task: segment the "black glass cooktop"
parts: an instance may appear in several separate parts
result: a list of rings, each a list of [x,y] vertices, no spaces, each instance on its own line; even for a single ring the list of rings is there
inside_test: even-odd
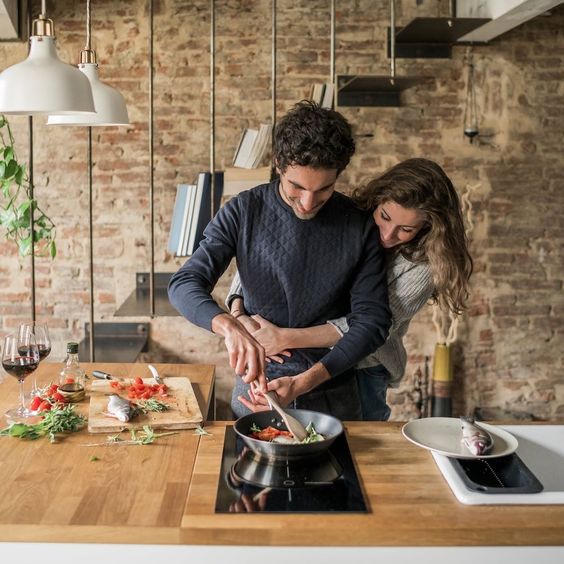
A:
[[[297,460],[267,460],[259,457],[245,445],[235,432],[230,425],[226,430],[221,471],[216,500],[215,513],[264,512],[279,513],[368,512],[345,434],[340,435],[331,446],[327,452],[313,459]]]

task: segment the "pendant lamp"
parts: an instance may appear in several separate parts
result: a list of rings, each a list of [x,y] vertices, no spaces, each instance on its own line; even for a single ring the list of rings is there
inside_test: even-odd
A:
[[[82,113],[49,116],[47,125],[100,126],[116,126],[129,124],[128,113],[124,98],[119,91],[100,81],[98,74],[98,67],[96,53],[91,48],[91,17],[90,0],[87,0],[87,36],[85,48],[81,52],[78,70],[89,80],[94,100],[95,113],[86,114]]]
[[[38,19],[33,21],[29,53],[27,59],[4,70],[0,75],[0,113],[27,115],[83,113],[95,111],[92,93],[88,79],[76,68],[61,61],[56,53],[53,21],[46,17],[45,0],[42,0],[42,11]]]

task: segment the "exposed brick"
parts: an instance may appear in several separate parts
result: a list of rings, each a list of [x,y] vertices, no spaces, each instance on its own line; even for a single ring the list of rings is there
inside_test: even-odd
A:
[[[341,108],[357,133],[374,133],[374,138],[358,138],[358,153],[339,181],[339,190],[349,193],[350,187],[376,175],[402,159],[420,155],[442,163],[460,191],[465,185],[481,183],[471,197],[475,216],[471,250],[475,263],[469,311],[461,320],[458,333],[457,386],[453,391],[455,408],[463,412],[478,406],[553,418],[564,415],[564,391],[556,392],[549,382],[560,377],[563,322],[561,242],[564,238],[563,144],[564,6],[559,6],[547,17],[536,17],[474,52],[481,133],[492,132],[491,143],[468,143],[461,133],[466,81],[465,46],[455,46],[449,61],[400,59],[400,74],[433,77],[404,93],[402,108]],[[125,94],[132,123],[128,128],[100,128],[93,131],[94,228],[96,315],[108,319],[135,287],[135,272],[149,269],[147,7],[145,2],[98,1],[92,20],[101,78]],[[177,183],[192,181],[209,166],[209,5],[207,1],[158,0],[155,4],[155,270],[172,272],[184,262],[165,251]],[[53,359],[63,356],[65,341],[81,338],[88,315],[88,196],[86,160],[86,130],[79,128],[49,128],[37,119],[34,149],[36,195],[57,223],[58,258],[52,263],[47,259],[36,260],[37,311],[48,317],[54,343]],[[271,119],[270,2],[233,0],[216,4],[216,163],[229,167],[242,129]],[[326,0],[278,3],[277,118],[308,93],[312,82],[325,82],[329,76],[329,8]],[[385,74],[389,68],[384,39],[389,17],[389,3],[366,0],[341,0],[337,7],[337,74]],[[221,339],[178,318],[152,319],[149,360],[171,359],[175,362],[212,362],[218,364],[220,401],[226,403],[232,378]],[[17,328],[30,301],[29,260],[19,260],[14,244],[0,242],[0,327]],[[414,320],[406,337],[409,360],[406,380],[389,396],[395,420],[413,417],[412,373],[432,355],[435,341],[430,308],[425,308]],[[57,24],[58,48],[64,60],[73,61],[84,44],[84,10],[80,3],[58,2],[49,7]],[[417,16],[436,16],[437,2],[398,2],[398,26]],[[23,43],[0,43],[0,67],[15,63],[25,55]],[[27,157],[27,117],[11,117],[20,158]],[[218,299],[225,295],[232,270],[219,282]],[[440,9],[446,12],[449,3],[443,0]],[[173,350],[166,343],[184,343]]]

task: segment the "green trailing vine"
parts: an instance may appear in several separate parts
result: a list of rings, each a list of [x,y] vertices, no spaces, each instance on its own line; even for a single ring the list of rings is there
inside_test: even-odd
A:
[[[53,222],[41,209],[38,205],[37,200],[31,197],[31,188],[25,164],[20,164],[15,153],[14,140],[10,126],[5,116],[0,115],[0,188],[3,199],[0,203],[0,224],[6,229],[6,238],[16,243],[22,258],[32,253],[32,238],[30,222],[32,209],[34,216],[34,248],[36,256],[56,256],[55,231],[55,226]]]

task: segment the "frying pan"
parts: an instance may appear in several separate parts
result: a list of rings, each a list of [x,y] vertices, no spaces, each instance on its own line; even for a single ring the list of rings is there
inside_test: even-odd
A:
[[[250,436],[253,424],[262,429],[269,426],[287,430],[279,414],[274,410],[248,414],[235,421],[234,430],[251,450],[261,457],[273,459],[299,459],[307,457],[313,457],[327,451],[336,438],[344,431],[340,420],[330,415],[314,411],[295,409],[286,409],[288,413],[297,419],[305,426],[312,423],[316,431],[325,437],[325,440],[306,444],[288,444],[274,443],[257,439]]]

